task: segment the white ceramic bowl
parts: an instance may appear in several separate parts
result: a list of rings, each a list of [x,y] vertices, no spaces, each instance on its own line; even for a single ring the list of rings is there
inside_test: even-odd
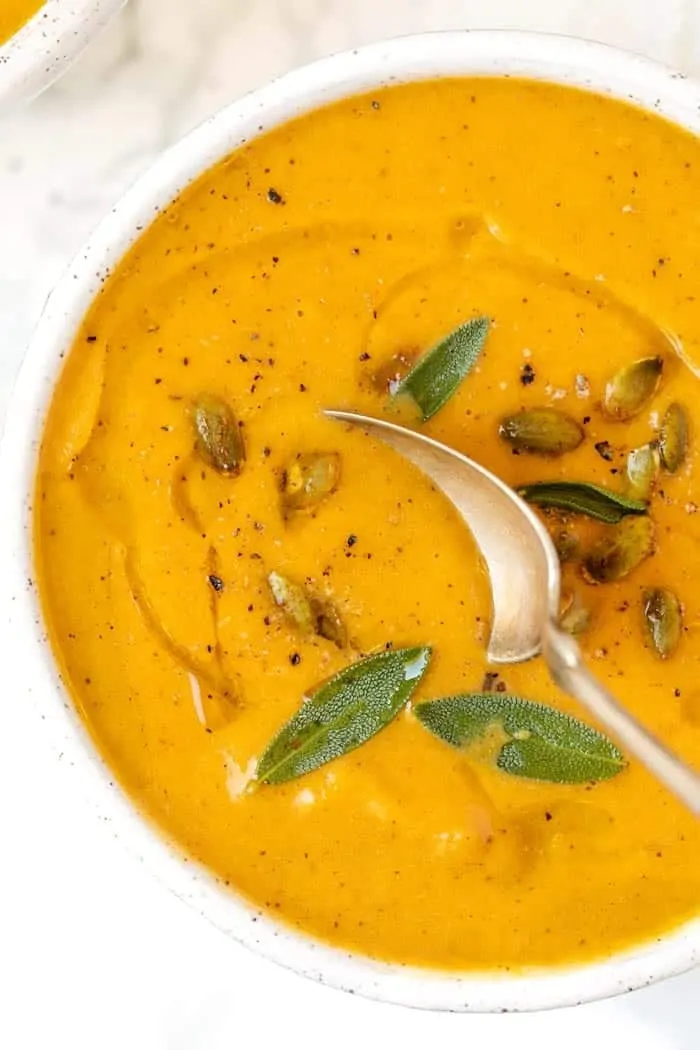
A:
[[[451,975],[377,963],[325,945],[290,930],[223,889],[209,873],[183,860],[177,848],[165,842],[114,784],[109,771],[97,753],[58,678],[45,636],[34,588],[30,543],[32,488],[42,424],[63,357],[90,302],[107,275],[158,210],[199,173],[255,135],[323,103],[386,84],[444,75],[518,75],[580,86],[635,102],[700,133],[700,86],[640,57],[603,46],[568,38],[510,32],[477,32],[422,35],[398,39],[327,59],[292,74],[228,107],[166,153],[105,219],[51,297],[25,361],[11,405],[0,456],[0,487],[6,507],[0,518],[0,623],[3,655],[10,668],[5,680],[24,684],[62,755],[75,769],[100,818],[110,822],[117,836],[164,884],[231,936],[275,961],[322,982],[380,999],[424,1008],[479,1011],[534,1010],[583,1002],[643,986],[690,968],[700,957],[700,919],[654,942],[597,963],[514,975]],[[572,907],[576,907],[576,886],[572,886]]]
[[[70,65],[83,49],[101,30],[115,13],[125,4],[127,0],[45,0],[44,4],[32,19],[0,48],[0,113],[7,111],[22,101],[33,97],[45,88]]]

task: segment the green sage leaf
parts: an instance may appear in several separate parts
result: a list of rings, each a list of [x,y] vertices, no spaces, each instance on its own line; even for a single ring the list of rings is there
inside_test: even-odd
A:
[[[442,408],[474,365],[485,344],[491,321],[485,317],[478,317],[459,326],[419,359],[407,375],[397,383],[392,398],[408,395],[419,408],[423,421],[427,421]]]
[[[426,670],[431,654],[429,646],[385,651],[359,661],[344,669],[313,692],[267,747],[259,761],[256,780],[268,784],[279,784],[303,775],[359,747],[386,726],[407,702]]]
[[[647,504],[643,501],[629,498],[593,483],[560,481],[548,481],[535,483],[518,488],[518,494],[526,501],[542,507],[552,507],[583,515],[610,524],[616,524],[627,515],[639,515],[647,512]]]
[[[618,748],[600,732],[570,716],[550,707],[506,694],[473,693],[453,696],[417,705],[413,711],[421,723],[436,736],[452,746],[491,760],[500,770],[511,775],[536,780],[568,784],[587,783],[609,779],[621,771],[626,763]]]

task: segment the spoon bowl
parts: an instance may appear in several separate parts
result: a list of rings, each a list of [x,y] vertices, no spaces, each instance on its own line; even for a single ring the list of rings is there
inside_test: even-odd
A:
[[[559,560],[549,534],[536,515],[504,482],[476,462],[428,437],[389,422],[344,411],[326,411],[328,417],[356,425],[399,452],[432,480],[456,508],[471,532],[488,568],[492,597],[492,612],[488,656],[489,661],[496,664],[524,662],[542,652],[545,624],[558,616],[560,589]]]

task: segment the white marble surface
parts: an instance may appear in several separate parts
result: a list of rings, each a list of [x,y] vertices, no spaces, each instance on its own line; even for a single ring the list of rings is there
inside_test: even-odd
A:
[[[700,971],[620,1000],[545,1015],[485,1017],[427,1015],[362,1001],[311,985],[244,952],[168,896],[97,826],[21,704],[22,682],[5,682],[0,743],[1,854],[0,879],[0,1046],[12,1050],[124,1050],[229,1050],[247,1039],[260,1050],[282,1043],[305,1048],[401,1045],[408,1050],[419,1046],[553,1048],[608,1050],[624,1042],[638,1050],[696,1050],[699,1044],[696,1003],[700,993]],[[32,106],[0,127],[0,415],[9,397],[11,380],[44,301],[56,279],[96,221],[163,147],[231,98],[294,66],[326,53],[393,34],[437,28],[514,27],[567,32],[626,46],[700,74],[700,0],[409,0],[133,0],[125,12],[62,82]]]

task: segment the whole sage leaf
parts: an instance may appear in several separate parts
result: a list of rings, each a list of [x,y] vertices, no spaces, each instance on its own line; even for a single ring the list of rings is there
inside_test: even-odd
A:
[[[392,398],[408,395],[419,408],[423,421],[427,421],[442,408],[474,365],[485,344],[491,321],[485,317],[478,317],[459,326],[419,359],[407,375],[396,384]]]
[[[303,775],[359,747],[386,726],[407,702],[426,670],[431,654],[429,646],[383,651],[359,661],[342,670],[312,693],[267,747],[258,763],[257,780],[267,784],[279,784]]]
[[[562,712],[544,705],[506,694],[473,693],[453,696],[417,705],[413,711],[421,723],[436,736],[452,746],[469,752],[470,747],[482,752],[478,745],[485,743],[487,755],[500,770],[511,775],[536,780],[568,784],[587,783],[609,779],[621,771],[626,764],[621,753],[611,741],[595,729]]]
[[[516,491],[526,501],[542,507],[552,507],[583,515],[610,524],[616,524],[627,515],[639,515],[647,512],[647,504],[643,501],[629,498],[596,484],[584,482],[554,481],[546,481],[523,486]]]

